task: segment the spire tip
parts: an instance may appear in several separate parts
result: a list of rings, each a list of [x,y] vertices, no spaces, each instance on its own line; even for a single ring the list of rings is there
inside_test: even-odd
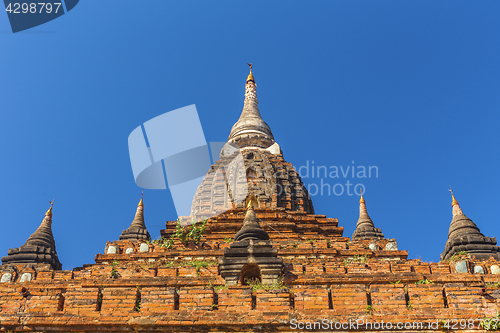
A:
[[[139,202],[138,206],[144,206],[143,202],[143,198],[144,190],[142,190],[140,202]]]
[[[255,82],[252,71],[252,63],[246,63],[248,64],[250,68],[250,72],[247,78],[246,82],[253,81],[255,84]]]
[[[50,205],[50,207],[47,211],[45,215],[48,216],[52,216],[52,209],[54,201],[54,199],[51,201],[49,201]]]
[[[452,202],[451,204],[452,206],[457,205],[458,205],[458,202],[454,196],[453,192],[451,188],[451,184],[450,187],[450,189],[449,190],[451,194],[452,198]]]

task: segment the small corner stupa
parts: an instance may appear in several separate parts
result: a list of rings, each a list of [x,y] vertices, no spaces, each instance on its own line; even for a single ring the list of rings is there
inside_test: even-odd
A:
[[[53,202],[52,200],[51,205],[37,230],[29,237],[25,244],[18,248],[10,249],[9,248],[7,257],[2,257],[2,265],[13,264],[27,264],[31,263],[48,264],[55,270],[61,270],[62,266],[57,256],[55,242],[52,232],[51,226],[52,222],[52,210]]]
[[[376,228],[372,220],[368,214],[365,201],[361,191],[361,195],[359,203],[359,216],[355,231],[353,232],[352,239],[353,241],[358,240],[365,240],[374,239],[372,240],[384,239],[384,235],[382,233],[380,228]]]
[[[141,199],[137,207],[136,213],[134,219],[131,224],[127,229],[123,231],[118,240],[129,240],[133,241],[140,240],[149,241],[151,238],[149,233],[146,227],[144,219],[144,214],[143,193]]]
[[[496,238],[485,237],[475,223],[465,215],[460,207],[458,202],[454,196],[453,192],[450,190],[452,198],[452,213],[453,217],[449,229],[448,239],[445,245],[445,249],[441,255],[441,260],[446,261],[455,254],[464,251],[478,259],[484,259],[486,260],[492,257],[500,261],[500,247],[496,245],[497,243]]]

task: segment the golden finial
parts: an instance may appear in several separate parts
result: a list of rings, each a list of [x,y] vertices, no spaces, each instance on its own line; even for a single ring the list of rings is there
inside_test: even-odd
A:
[[[366,203],[365,202],[363,195],[363,191],[362,188],[360,188],[361,196],[360,197],[360,201],[358,202],[362,203]]]
[[[141,199],[138,205],[139,206],[144,206],[143,201],[143,196],[144,190],[142,190],[141,197]]]
[[[52,201],[49,201],[50,205],[50,207],[46,213],[45,215],[48,216],[52,216],[52,207],[54,202],[54,198]]]
[[[249,82],[247,81],[251,81],[255,82],[252,72],[252,63],[246,63],[248,64],[250,68],[250,72],[248,76],[246,81]]]
[[[246,200],[247,208],[249,208],[258,207],[258,203],[256,197],[253,195],[249,195]]]
[[[456,199],[453,194],[453,192],[451,188],[451,186],[450,184],[450,188],[449,190],[451,193],[452,197],[452,201],[451,205],[454,206],[454,205],[458,205],[458,201]]]

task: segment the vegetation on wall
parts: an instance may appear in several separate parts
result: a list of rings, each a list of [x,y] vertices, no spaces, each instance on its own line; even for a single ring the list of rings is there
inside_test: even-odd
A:
[[[184,226],[182,226],[180,219],[178,219],[175,231],[170,238],[161,237],[160,239],[152,241],[152,244],[171,249],[176,240],[178,240],[184,244],[187,245],[191,243],[193,244],[197,244],[199,243],[206,228],[206,219],[199,223],[195,223],[193,219],[193,224]]]

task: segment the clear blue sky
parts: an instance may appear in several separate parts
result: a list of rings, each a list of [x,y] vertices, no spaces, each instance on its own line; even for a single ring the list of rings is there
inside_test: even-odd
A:
[[[59,257],[65,270],[94,262],[94,254],[103,252],[106,241],[116,240],[131,223],[141,192],[134,182],[128,154],[127,137],[134,128],[153,117],[190,104],[196,104],[207,141],[225,141],[242,108],[247,62],[253,62],[261,113],[282,148],[285,159],[297,168],[308,163],[327,166],[378,166],[378,178],[360,179],[352,177],[322,180],[328,184],[364,183],[368,210],[374,222],[388,238],[396,238],[400,249],[408,250],[410,257],[437,262],[446,242],[451,215],[450,183],[462,208],[486,236],[500,236],[498,221],[500,89],[500,1],[377,1],[267,2],[93,0],[80,2],[71,12],[49,23],[12,35],[6,14],[0,14],[0,103],[1,125],[0,138],[0,205],[2,213],[0,255],[5,256],[9,248],[21,246],[40,223],[51,200],[55,198],[53,228]],[[313,199],[316,213],[338,218],[346,236],[351,236],[358,217],[358,196],[315,195]],[[149,190],[145,192],[145,215],[147,227],[154,238],[176,214],[169,191]],[[306,184],[319,183],[320,178],[302,178]]]

